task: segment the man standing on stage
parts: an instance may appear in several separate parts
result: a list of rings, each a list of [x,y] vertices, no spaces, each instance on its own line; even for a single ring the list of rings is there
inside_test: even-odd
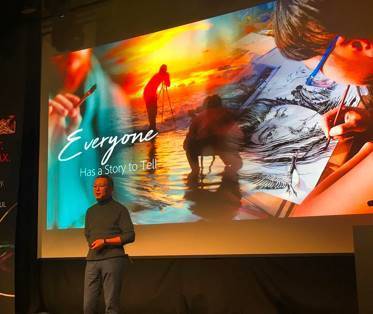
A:
[[[158,73],[157,73],[151,78],[147,84],[144,89],[144,93],[143,94],[147,110],[149,122],[149,128],[155,130],[156,130],[157,103],[157,90],[160,84],[164,83],[166,87],[170,87],[170,76],[167,70],[167,65],[163,64],[160,68]]]
[[[114,186],[112,178],[106,175],[96,176],[94,183],[94,193],[97,203],[87,210],[85,221],[85,235],[89,245],[85,274],[84,299],[84,314],[91,314],[96,313],[99,294],[103,287],[106,310],[105,314],[115,314],[119,313],[120,294],[125,261],[124,244],[134,242],[135,236],[133,225],[127,208],[122,205],[113,199],[112,196]]]

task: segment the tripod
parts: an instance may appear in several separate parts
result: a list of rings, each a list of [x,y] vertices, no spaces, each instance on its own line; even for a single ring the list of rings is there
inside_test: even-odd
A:
[[[168,102],[168,105],[170,109],[173,121],[176,127],[176,122],[172,105],[168,91],[168,89],[166,85],[162,82],[161,88],[159,92],[159,99],[161,99],[162,106],[161,116],[162,122],[164,122],[164,110],[165,102]],[[166,101],[165,99],[166,97]]]

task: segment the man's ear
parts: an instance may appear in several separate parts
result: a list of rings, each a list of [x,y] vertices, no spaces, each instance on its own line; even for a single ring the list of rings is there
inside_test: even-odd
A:
[[[369,57],[373,57],[373,42],[369,40],[365,39],[346,39],[345,37],[341,36],[337,40],[336,44],[336,48],[350,53],[361,54],[362,56]]]

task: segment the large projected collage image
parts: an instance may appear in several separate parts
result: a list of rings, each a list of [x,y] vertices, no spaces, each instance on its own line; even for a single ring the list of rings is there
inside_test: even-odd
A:
[[[200,221],[225,221],[367,213],[368,209],[355,207],[341,212],[331,204],[313,211],[309,204],[320,183],[348,159],[349,146],[332,140],[329,144],[321,123],[323,115],[338,107],[342,100],[345,106],[359,107],[360,99],[357,88],[331,83],[319,87],[307,85],[306,81],[312,70],[302,62],[285,58],[276,46],[273,28],[275,2],[270,3],[150,34],[87,49],[57,55],[49,60],[47,84],[49,100],[48,135],[47,230],[83,228],[86,209],[95,203],[92,191],[93,180],[97,175],[106,174],[113,177],[115,186],[114,197],[129,208],[134,225],[185,223]]]

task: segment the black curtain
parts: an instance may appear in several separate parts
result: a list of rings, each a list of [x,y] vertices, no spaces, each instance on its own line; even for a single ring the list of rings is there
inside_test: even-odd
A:
[[[17,225],[16,238],[16,269],[15,278],[16,306],[16,313],[24,314],[29,313],[34,313],[39,304],[38,273],[37,255],[38,183],[39,122],[40,112],[40,86],[41,64],[41,40],[40,17],[30,17],[22,19],[20,27],[24,58],[23,65],[24,71],[23,75],[24,105],[24,116],[22,150],[20,165],[20,177],[18,203]]]
[[[211,313],[232,314],[294,314],[349,314],[358,313],[353,255],[347,256],[307,256],[195,258],[134,259],[133,263],[127,260],[127,266],[123,281],[121,300],[122,313],[131,314],[207,314]],[[40,267],[40,293],[43,297],[44,307],[39,308],[53,314],[82,313],[84,269],[85,260],[76,260],[62,259],[58,260],[42,260]],[[100,299],[99,313],[104,313],[103,298]]]

